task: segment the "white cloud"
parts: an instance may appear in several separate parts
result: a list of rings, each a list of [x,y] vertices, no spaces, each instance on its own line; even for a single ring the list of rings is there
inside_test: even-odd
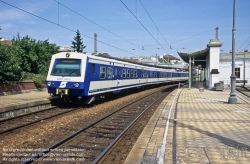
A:
[[[26,18],[30,18],[31,15],[27,13],[28,12],[30,13],[35,14],[39,12],[43,11],[43,8],[46,8],[46,4],[39,2],[37,3],[22,3],[20,6],[16,4],[12,4],[17,7],[17,8],[5,9],[4,10],[1,6],[0,17],[0,21],[4,21],[6,20],[10,21],[23,19]],[[22,9],[23,11],[19,10],[18,8]]]
[[[1,24],[1,28],[2,30],[9,29],[15,27],[15,25],[7,23],[5,24]]]
[[[63,14],[62,17],[65,18],[69,18],[71,16],[67,14]]]
[[[11,20],[22,19],[26,17],[26,14],[23,12],[16,9],[7,9],[9,10],[4,10],[0,11],[0,20],[2,21],[7,20]]]

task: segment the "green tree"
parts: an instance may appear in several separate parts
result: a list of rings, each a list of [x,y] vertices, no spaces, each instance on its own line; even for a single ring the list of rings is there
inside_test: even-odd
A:
[[[44,41],[37,41],[27,36],[21,38],[18,33],[17,36],[13,37],[11,46],[0,44],[0,82],[6,82],[10,83],[14,81],[20,81],[24,79],[33,80],[37,86],[41,86],[45,81],[49,66],[52,55],[58,52],[59,47],[54,44],[49,44],[48,39]]]
[[[12,38],[12,45],[15,49],[15,54],[21,58],[22,60],[20,64],[20,65],[24,72],[27,72],[37,74],[47,74],[48,68],[49,68],[50,60],[52,55],[58,52],[58,48],[59,47],[54,44],[49,44],[48,39],[44,41],[37,41],[33,39],[28,36],[21,38],[18,33],[17,37]]]
[[[74,41],[72,41],[72,46],[70,47],[72,47],[74,51],[81,52],[83,52],[83,49],[87,47],[85,46],[84,45],[82,40],[84,39],[81,38],[81,34],[80,34],[79,30],[77,30],[76,35],[74,38]]]
[[[23,78],[22,69],[20,65],[21,61],[21,58],[15,55],[15,51],[14,47],[8,45],[4,45],[0,43],[0,82],[4,82],[17,81],[21,80]]]

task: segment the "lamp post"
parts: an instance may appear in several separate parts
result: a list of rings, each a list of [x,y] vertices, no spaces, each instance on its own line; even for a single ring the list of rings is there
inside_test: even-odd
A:
[[[243,61],[244,66],[243,71],[244,69],[244,78],[243,81],[244,79],[243,83],[243,87],[245,87],[245,55],[247,51],[248,50],[244,50],[244,63]]]
[[[231,89],[230,96],[228,100],[228,103],[231,104],[236,104],[237,102],[236,92],[235,87],[236,82],[235,69],[235,35],[236,31],[235,26],[235,16],[236,4],[236,0],[234,0],[233,9],[233,21],[232,38],[232,73],[230,79],[231,77]]]
[[[192,74],[191,69],[191,53],[189,51],[189,89],[191,89],[191,72]]]

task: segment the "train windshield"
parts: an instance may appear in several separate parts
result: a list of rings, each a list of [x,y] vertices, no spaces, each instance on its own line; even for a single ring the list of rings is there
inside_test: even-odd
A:
[[[81,76],[80,71],[80,63],[57,63],[52,71],[51,75],[58,76]]]

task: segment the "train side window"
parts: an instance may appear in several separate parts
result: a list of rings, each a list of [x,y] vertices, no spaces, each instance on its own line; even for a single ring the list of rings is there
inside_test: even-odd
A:
[[[126,78],[126,69],[122,69],[122,77],[125,78]]]
[[[147,78],[148,76],[148,72],[146,71],[142,71],[142,78]]]
[[[91,64],[91,74],[95,74],[95,64]]]
[[[106,67],[102,67],[101,65],[100,70],[100,79],[105,79],[106,77]]]
[[[152,77],[156,78],[157,76],[157,72],[152,72]]]
[[[127,69],[127,78],[130,78],[130,69]]]
[[[113,77],[113,68],[108,67],[108,77],[109,79]]]
[[[131,70],[131,78],[135,78],[135,70]]]
[[[137,78],[138,77],[137,72],[137,70],[135,70],[134,77]]]

